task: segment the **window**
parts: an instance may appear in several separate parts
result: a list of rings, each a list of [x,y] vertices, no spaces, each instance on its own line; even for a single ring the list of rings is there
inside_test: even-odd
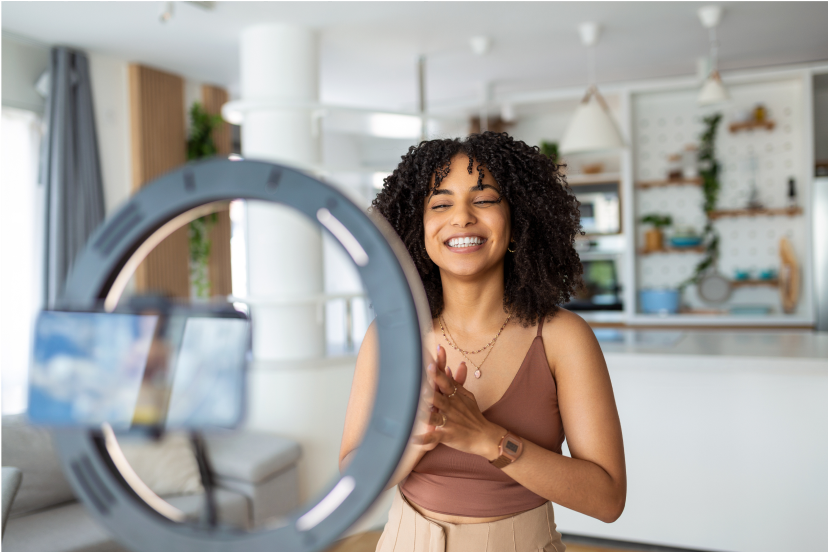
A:
[[[2,378],[2,414],[23,412],[27,404],[27,379],[33,323],[41,304],[41,291],[43,219],[41,206],[44,200],[44,188],[38,185],[38,165],[41,134],[41,118],[34,112],[2,107],[2,167],[0,175],[0,278],[0,371]]]

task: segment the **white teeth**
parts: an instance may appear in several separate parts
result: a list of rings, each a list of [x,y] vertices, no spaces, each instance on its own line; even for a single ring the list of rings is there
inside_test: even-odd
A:
[[[479,245],[484,243],[484,239],[477,237],[464,237],[462,238],[454,238],[450,239],[447,243],[450,247],[457,248],[461,248]]]

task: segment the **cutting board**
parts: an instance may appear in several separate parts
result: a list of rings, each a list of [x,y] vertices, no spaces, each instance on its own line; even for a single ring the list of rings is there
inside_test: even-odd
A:
[[[794,312],[799,298],[800,290],[800,268],[792,245],[788,239],[784,237],[780,241],[780,263],[779,287],[783,312],[790,314]]]

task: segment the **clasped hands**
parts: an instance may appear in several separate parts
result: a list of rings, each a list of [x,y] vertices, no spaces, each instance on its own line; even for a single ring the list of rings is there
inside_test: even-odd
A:
[[[431,450],[440,443],[461,451],[482,456],[491,461],[499,455],[498,446],[505,429],[487,420],[481,412],[473,393],[463,387],[468,371],[465,363],[461,363],[454,374],[446,365],[446,352],[444,348],[438,347],[436,362],[429,365],[427,369],[428,388],[421,399],[418,420],[412,438],[413,443],[421,446],[426,450]]]

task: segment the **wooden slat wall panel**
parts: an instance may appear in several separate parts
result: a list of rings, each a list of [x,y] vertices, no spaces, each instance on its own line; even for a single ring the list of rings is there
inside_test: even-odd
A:
[[[229,97],[226,90],[219,87],[208,85],[202,85],[202,102],[206,111],[211,114],[220,114],[222,105],[229,101]],[[214,132],[213,137],[218,151],[218,155],[225,156],[231,153],[231,127],[229,123],[224,122],[222,126]]]
[[[181,77],[139,65],[131,65],[129,69],[133,175],[132,189],[136,191],[155,178],[186,163],[186,142],[184,96],[184,82]],[[136,288],[141,293],[153,292],[179,298],[190,297],[187,226],[173,234],[151,252],[136,271]]]
[[[208,270],[211,284],[211,295],[227,296],[232,293],[231,265],[230,248],[231,224],[228,209],[218,212],[218,223],[211,229],[210,236],[212,244]],[[203,85],[202,90],[202,100],[206,111],[211,114],[220,114],[221,106],[229,100],[227,90],[215,86]],[[231,153],[231,132],[230,125],[225,122],[220,128],[214,131],[213,138],[218,151],[218,155],[225,156]]]

